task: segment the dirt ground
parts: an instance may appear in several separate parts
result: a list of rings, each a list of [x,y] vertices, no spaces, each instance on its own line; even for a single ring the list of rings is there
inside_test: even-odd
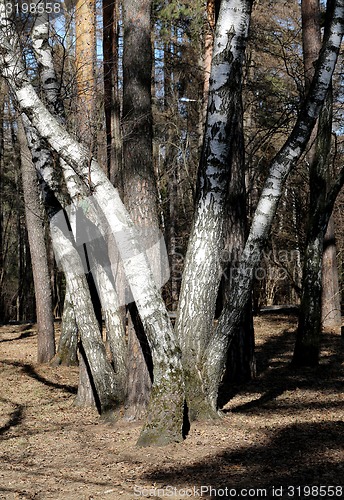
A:
[[[36,336],[34,328],[13,325],[0,327],[0,499],[78,499],[132,500],[138,498],[289,498],[344,498],[344,400],[343,388],[344,374],[344,344],[339,335],[324,334],[321,363],[318,368],[295,372],[289,366],[294,340],[295,318],[281,315],[256,317],[258,378],[240,389],[226,407],[224,418],[215,423],[193,424],[185,442],[161,448],[139,448],[135,446],[141,424],[122,421],[111,424],[103,421],[94,411],[77,408],[73,405],[78,377],[76,368],[37,366],[35,362]]]

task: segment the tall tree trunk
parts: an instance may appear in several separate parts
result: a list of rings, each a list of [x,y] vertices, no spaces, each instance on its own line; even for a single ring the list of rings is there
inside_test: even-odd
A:
[[[206,16],[204,30],[204,49],[201,58],[201,62],[200,66],[203,67],[203,97],[200,101],[199,112],[199,131],[200,149],[202,148],[206,122],[207,114],[209,92],[209,88],[211,69],[213,49],[215,32],[215,28],[218,16],[220,4],[220,0],[207,0],[206,5]]]
[[[151,9],[151,0],[127,0],[123,6],[124,39],[123,62],[123,180],[126,206],[134,223],[141,228],[147,228],[157,234],[159,230],[159,221],[157,209],[157,189],[153,163],[153,142],[151,81],[152,75]],[[150,396],[151,380],[148,368],[145,359],[150,357],[142,323],[136,319],[136,308],[130,307],[132,318],[128,326],[129,344],[132,348],[129,352],[129,388],[127,417],[131,419],[141,417],[144,413]],[[147,242],[147,248],[154,245],[155,241]],[[156,265],[159,266],[158,255]]]
[[[310,206],[309,211],[310,215],[303,271],[303,283],[299,322],[293,360],[294,364],[304,366],[317,365],[319,360],[320,338],[322,326],[322,284],[325,279],[322,275],[325,231],[329,220],[323,220],[325,227],[319,223],[323,219],[321,214],[324,210],[327,202],[327,194],[330,179],[328,170],[332,133],[332,94],[330,90],[320,115],[318,125],[312,135],[313,140],[308,154],[310,166]],[[314,73],[314,65],[318,57],[321,47],[320,5],[318,0],[302,0],[302,7],[304,61],[306,89],[309,89],[311,79]],[[333,282],[333,276],[327,275],[326,286]],[[333,2],[328,2],[328,9],[333,8]],[[327,253],[328,257],[332,251],[328,247]],[[328,230],[333,232],[333,224]],[[339,289],[336,295],[339,296]]]
[[[320,344],[322,299],[322,268],[324,241],[326,229],[329,219],[323,215],[326,208],[328,187],[327,176],[328,157],[331,145],[332,115],[332,97],[330,93],[324,105],[320,115],[317,132],[315,153],[310,170],[310,215],[303,269],[303,279],[302,294],[296,341],[293,358],[294,365],[301,366],[314,366],[318,364]]]
[[[78,101],[78,117],[77,126],[80,139],[89,149],[92,154],[96,152],[97,148],[95,113],[96,82],[95,77],[96,51],[96,5],[94,0],[77,0],[75,10],[75,55],[76,77]]]
[[[341,297],[339,284],[338,267],[335,238],[334,220],[332,215],[331,215],[324,238],[322,268],[322,325],[324,329],[334,331],[340,334],[341,330]]]
[[[245,171],[245,150],[243,130],[243,111],[241,99],[237,100],[235,113],[237,117],[237,129],[232,141],[233,156],[231,178],[229,189],[227,212],[227,227],[226,242],[223,261],[224,270],[222,295],[224,304],[229,303],[239,263],[241,254],[244,248],[247,234],[247,221]],[[255,365],[255,345],[251,297],[249,297],[248,302],[245,306],[241,322],[229,348],[225,373],[222,382],[220,392],[222,403],[226,403],[231,393],[233,384],[246,382],[255,376],[256,372]]]
[[[121,175],[122,163],[122,154],[120,124],[120,108],[118,84],[118,63],[119,55],[118,51],[119,23],[119,9],[118,0],[103,0],[103,50],[104,90],[104,106],[106,130],[107,156],[107,173],[108,177],[113,184],[117,186],[122,183]]]
[[[229,184],[234,153],[232,148],[235,135],[238,129],[236,110],[241,98],[242,74],[242,65],[248,32],[252,1],[225,0],[221,4],[216,29],[210,81],[208,113],[202,156],[198,177],[198,194],[194,219],[189,242],[182,282],[176,328],[182,350],[183,367],[185,376],[187,402],[190,419],[206,418],[217,415],[206,401],[201,373],[203,355],[212,333],[216,302],[222,271],[222,260],[225,237],[225,222],[227,213]]]
[[[37,359],[38,363],[47,363],[52,359],[55,353],[54,319],[53,316],[51,290],[46,246],[45,242],[44,213],[39,199],[37,175],[26,140],[22,124],[18,122],[18,137],[20,148],[22,176],[26,219],[30,250],[33,275],[35,292],[37,324]]]
[[[301,364],[310,365],[318,363],[321,322],[321,270],[324,230],[319,224],[319,213],[322,209],[325,202],[327,186],[323,170],[326,166],[326,162],[319,162],[317,156],[318,151],[317,144],[319,133],[324,133],[324,121],[315,125],[310,140],[310,146],[307,156],[310,165],[309,172],[310,197],[309,218],[303,273],[302,293],[296,343],[293,360],[294,364]],[[321,46],[320,11],[320,5],[319,0],[301,0],[303,53],[305,82],[305,88],[308,93],[314,73],[314,64],[318,57]],[[327,144],[326,157],[331,144]]]

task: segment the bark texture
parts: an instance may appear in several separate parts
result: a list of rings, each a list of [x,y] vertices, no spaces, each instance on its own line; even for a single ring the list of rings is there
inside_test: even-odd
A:
[[[78,328],[76,322],[74,310],[70,296],[68,282],[67,282],[61,326],[61,333],[57,351],[52,361],[53,365],[73,366],[78,364],[77,350],[78,346]]]
[[[37,359],[38,363],[47,363],[54,357],[55,350],[54,320],[52,306],[52,298],[48,265],[47,251],[45,241],[44,212],[39,198],[38,181],[36,172],[26,140],[23,124],[19,123],[18,130],[18,137],[20,145],[21,165],[26,220],[28,233],[35,292],[37,323]]]
[[[79,135],[80,140],[94,153],[96,148],[95,98],[96,96],[95,75],[96,55],[96,5],[94,0],[77,0],[75,7],[75,57],[76,77],[78,101],[78,119],[76,125]]]
[[[121,182],[122,163],[121,158],[122,154],[120,124],[120,107],[118,87],[118,53],[119,9],[118,0],[103,0],[103,57],[104,61],[103,65],[104,75],[104,107],[106,127],[107,159],[107,174],[112,184],[118,186]]]
[[[151,11],[152,5],[151,0],[129,0],[124,3],[123,13],[124,35],[123,68],[123,177],[125,204],[133,222],[142,229],[142,235],[145,239],[145,247],[151,249],[155,247],[154,235],[159,234],[159,220],[157,206],[158,197],[156,181],[153,163],[153,140],[151,83],[152,73]],[[141,416],[144,412],[150,396],[151,382],[151,375],[146,361],[151,359],[150,346],[142,323],[137,316],[137,309],[130,304],[129,309],[131,316],[128,326],[129,344],[132,348],[129,352],[129,387],[127,416],[131,419]],[[157,251],[151,263],[152,271],[159,274],[160,270],[160,255]]]
[[[224,371],[226,356],[236,328],[240,321],[251,291],[255,269],[260,260],[261,253],[269,233],[286,178],[300,157],[305,148],[329,88],[343,34],[344,10],[344,0],[338,0],[336,4],[329,33],[324,42],[309,93],[291,134],[285,144],[272,162],[251,226],[250,230],[240,262],[237,279],[232,291],[232,299],[224,309],[215,332],[208,344],[204,358],[204,371],[205,389],[209,396],[212,406],[216,411],[218,387]]]
[[[201,418],[216,417],[216,413],[209,405],[205,395],[202,378],[202,365],[204,353],[212,333],[216,302],[222,271],[222,260],[225,241],[225,222],[230,178],[233,159],[233,141],[238,128],[236,109],[241,98],[242,74],[242,65],[248,32],[252,2],[244,0],[232,1],[222,1],[216,28],[209,88],[209,96],[206,129],[198,178],[198,191],[195,214],[187,252],[180,295],[180,299],[176,324],[176,329],[182,351],[183,367],[185,378],[187,405],[191,420]]]
[[[322,216],[327,204],[327,195],[331,181],[329,173],[329,157],[331,148],[332,128],[332,90],[330,89],[321,111],[317,125],[313,133],[313,140],[308,154],[310,165],[310,216],[308,227],[303,275],[303,284],[296,344],[294,352],[293,363],[300,366],[316,366],[319,360],[320,338],[322,327],[323,261],[325,232],[329,221],[328,217]],[[302,5],[303,35],[305,78],[306,89],[309,88],[311,78],[314,72],[314,65],[321,47],[320,7],[318,0],[303,0]],[[333,7],[333,2],[328,2],[327,23]],[[333,275],[327,274],[327,281],[326,286],[333,284]],[[329,256],[332,252],[328,245],[325,253]],[[325,37],[328,27],[326,25],[325,30]],[[329,307],[329,300],[326,305]]]
[[[334,221],[333,217],[331,214],[324,239],[323,251],[322,272],[322,328],[340,333],[341,329],[341,297],[338,272],[338,264],[336,252],[336,247]]]
[[[96,209],[91,200],[82,201],[90,195],[84,184],[69,165],[61,159],[64,180],[72,204],[70,208],[70,217],[74,218],[74,237],[79,240],[78,249],[88,275],[88,281],[95,310],[99,322],[102,322],[101,307],[105,318],[105,324],[115,371],[118,401],[124,401],[126,395],[127,379],[127,350],[125,340],[125,334],[109,258],[107,252],[107,239],[108,227],[103,219],[99,217]],[[59,88],[54,66],[52,54],[49,44],[49,30],[48,19],[43,16],[37,18],[33,32],[34,50],[40,69],[40,77],[48,107],[61,123],[65,123],[64,107],[59,92]],[[69,356],[74,357],[73,349],[76,341],[75,333],[77,326],[72,324],[73,316],[73,309],[68,309],[69,302],[65,303],[66,314],[70,315],[64,321],[63,325],[69,324],[71,328],[69,340],[65,333],[60,337],[61,356],[65,361]],[[94,96],[93,97],[90,87],[81,98],[91,113]],[[91,77],[90,68],[82,70],[81,85],[86,76]],[[88,57],[90,61],[94,58],[94,48],[89,47]],[[83,6],[80,15],[86,15],[83,11],[87,6]],[[86,42],[84,40],[79,49],[83,49]],[[85,383],[85,387],[91,388],[90,384]],[[78,401],[81,402],[81,394]],[[87,374],[84,369],[82,373]]]

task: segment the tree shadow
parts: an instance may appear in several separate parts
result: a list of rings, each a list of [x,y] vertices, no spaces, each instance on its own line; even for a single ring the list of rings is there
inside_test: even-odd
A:
[[[18,341],[22,339],[28,338],[36,335],[36,332],[31,330],[27,331],[25,331],[20,334],[20,335],[13,338],[7,339],[0,339],[0,343],[5,342],[14,342]]]
[[[342,390],[342,363],[344,351],[344,345],[340,335],[332,333],[323,333],[321,340],[322,353],[319,365],[314,367],[297,368],[291,364],[296,335],[296,331],[288,329],[279,334],[273,334],[263,343],[256,348],[257,370],[257,377],[246,384],[236,385],[231,388],[231,397],[229,401],[233,402],[234,397],[243,393],[259,393],[261,397],[229,409],[223,408],[224,413],[230,411],[235,412],[248,411],[262,406],[274,400],[286,391],[293,391],[298,388],[302,389],[329,390],[335,391]],[[271,325],[278,319],[273,317]]]
[[[12,427],[13,427],[17,426],[21,424],[24,418],[24,406],[5,399],[4,398],[0,398],[1,403],[9,404],[15,407],[14,411],[10,413],[8,422],[4,425],[0,427],[0,435],[4,434],[6,432]]]
[[[279,498],[291,498],[287,486],[322,485],[342,485],[342,481],[344,469],[344,421],[328,421],[321,423],[310,422],[298,424],[292,424],[272,432],[271,436],[267,437],[267,442],[251,446],[242,446],[237,449],[228,449],[191,465],[172,468],[169,466],[144,475],[141,480],[167,485],[173,485],[177,488],[190,487],[191,480],[198,489],[202,486],[210,486],[216,490],[223,490],[217,495],[215,490],[210,498],[232,498],[234,489],[237,489],[237,496],[248,496],[252,498],[273,498],[272,489],[283,486],[284,495]],[[266,489],[266,494],[256,495],[240,495],[239,488]],[[306,490],[304,494],[295,492],[294,498],[324,498],[324,495],[310,495]],[[226,487],[233,490],[228,494],[223,494]]]
[[[23,363],[15,361],[5,360],[1,360],[1,363],[11,366],[19,367],[25,374],[43,384],[47,386],[62,390],[75,395],[77,392],[77,388],[74,386],[53,382],[38,374],[33,367],[33,366],[27,363]]]

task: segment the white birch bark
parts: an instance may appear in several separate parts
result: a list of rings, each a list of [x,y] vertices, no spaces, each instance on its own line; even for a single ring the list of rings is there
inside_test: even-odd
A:
[[[95,159],[89,157],[87,150],[68,133],[49,112],[38,97],[28,78],[21,62],[20,45],[12,24],[6,16],[6,8],[3,0],[0,4],[0,40],[2,48],[0,68],[3,76],[8,82],[22,111],[26,113],[39,133],[65,162],[72,166],[88,188],[107,220],[116,241],[123,263],[127,279],[129,284],[148,338],[152,354],[154,366],[153,374],[154,380],[152,395],[148,410],[148,418],[140,437],[139,444],[162,444],[182,440],[184,397],[180,352],[175,340],[172,326],[160,293],[156,286],[144,249],[140,242],[134,226],[116,190],[109,181]]]
[[[39,152],[43,152],[40,164],[41,169],[39,171],[41,190],[50,222],[51,237],[56,259],[64,272],[68,291],[81,340],[96,393],[95,398],[100,412],[105,413],[118,407],[124,400],[123,388],[121,382],[115,374],[107,359],[105,349],[94,311],[83,264],[79,254],[74,244],[72,233],[67,226],[65,215],[59,202],[55,197],[45,180],[45,176],[54,183],[54,179],[51,175],[51,157],[41,144],[40,140],[24,114],[25,128],[29,140],[28,144],[33,157],[39,156]],[[81,400],[79,391],[77,401]],[[88,384],[92,383],[87,376]],[[85,388],[86,382],[80,385]],[[85,365],[84,370],[88,371]]]
[[[90,220],[100,231],[98,242],[102,241],[101,247],[93,251],[94,245],[86,243],[86,251],[91,252],[92,264],[92,273],[97,289],[105,320],[105,324],[117,380],[117,386],[120,390],[117,396],[124,401],[126,392],[127,378],[127,350],[124,327],[119,308],[119,303],[111,270],[110,262],[105,254],[108,229],[105,221],[100,218],[92,202],[88,204],[86,218]],[[60,96],[60,87],[55,70],[49,39],[49,22],[47,13],[43,13],[36,18],[31,36],[33,49],[40,69],[40,78],[49,109],[54,114],[61,124],[65,123],[63,103]],[[62,168],[67,189],[75,209],[85,207],[83,199],[88,196],[84,186],[74,171],[65,161],[61,159]],[[85,218],[83,230],[87,230],[89,223]]]
[[[198,199],[185,262],[176,326],[182,353],[189,410],[192,419],[205,418],[210,409],[202,409],[203,392],[202,387],[201,364],[205,348],[212,332],[216,301],[222,270],[222,254],[224,247],[224,233],[229,184],[231,175],[231,163],[233,156],[232,139],[237,130],[237,117],[235,111],[238,102],[241,98],[242,74],[242,66],[248,33],[252,3],[248,0],[222,0],[216,27],[210,82],[207,121],[198,184]]]
[[[44,183],[53,191],[58,201],[63,208],[69,204],[70,200],[65,193],[61,193],[60,189],[62,174],[54,170],[50,152],[39,136],[37,132],[32,126],[27,116],[23,112],[21,116],[33,163],[42,188],[44,189]],[[57,352],[51,363],[56,365],[61,364],[77,364],[77,352],[78,330],[69,290],[68,282],[66,282],[66,294],[64,302],[63,315],[61,329],[61,334]]]
[[[42,87],[44,91],[46,101],[49,110],[55,114],[62,122],[64,115],[64,108],[60,93],[60,85],[55,70],[51,50],[49,43],[49,17],[45,10],[37,15],[31,32],[32,47],[39,67],[39,74]],[[43,0],[44,7],[46,4],[46,0]]]
[[[94,312],[90,295],[84,271],[83,265],[73,243],[71,233],[67,225],[62,224],[61,218],[57,213],[58,221],[54,215],[51,220],[51,232],[52,242],[57,260],[64,272],[69,288],[71,296],[77,324],[80,332],[81,340],[92,376],[92,380],[95,387],[100,411],[102,414],[113,410],[120,402],[117,398],[118,389],[117,388],[113,370],[107,359],[104,343],[97,325],[97,319]]]
[[[310,91],[292,132],[285,144],[272,162],[252,223],[244,251],[241,258],[237,281],[233,284],[232,299],[221,315],[218,326],[207,347],[204,358],[204,371],[206,382],[206,388],[212,408],[217,409],[217,391],[223,372],[226,354],[233,332],[241,319],[242,309],[248,298],[252,285],[255,270],[260,260],[261,252],[268,236],[286,178],[300,157],[305,148],[327,93],[335,66],[343,35],[344,19],[344,0],[337,0],[331,25],[329,37],[324,42]]]

